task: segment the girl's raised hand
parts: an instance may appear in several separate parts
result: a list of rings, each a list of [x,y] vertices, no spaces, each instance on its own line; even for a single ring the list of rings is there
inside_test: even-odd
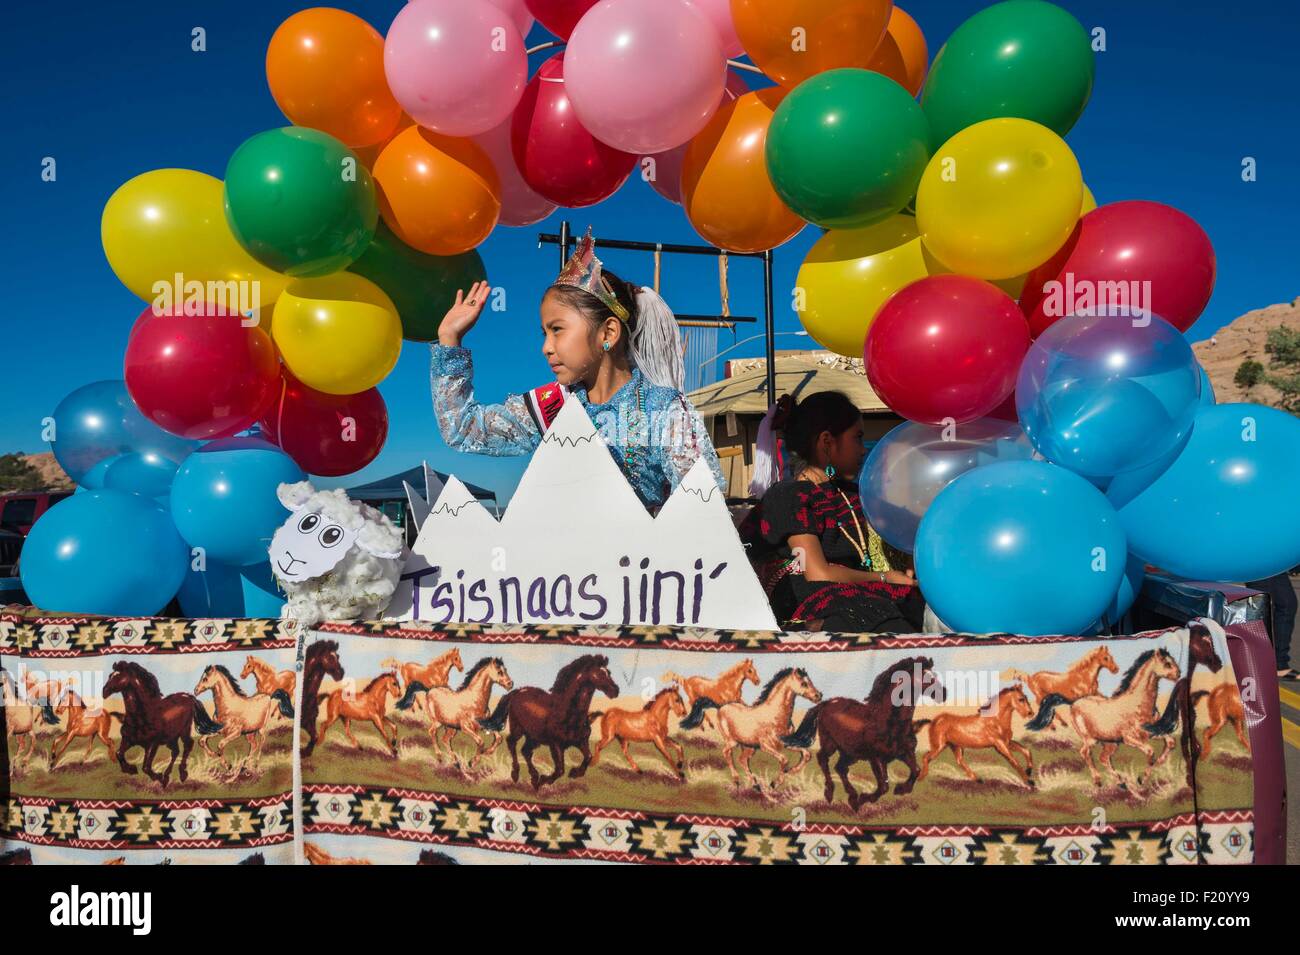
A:
[[[466,293],[458,289],[455,302],[444,316],[439,326],[438,333],[439,342],[446,346],[456,347],[478,320],[491,288],[487,281],[478,281]]]

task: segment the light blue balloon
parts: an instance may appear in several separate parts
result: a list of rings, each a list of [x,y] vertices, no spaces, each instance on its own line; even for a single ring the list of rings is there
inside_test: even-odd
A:
[[[1113,626],[1121,620],[1136,600],[1141,591],[1145,577],[1145,562],[1142,558],[1130,554],[1126,562],[1124,573],[1115,596],[1103,615],[1103,622]]]
[[[192,618],[278,618],[284,602],[284,597],[277,592],[269,562],[239,567],[209,561],[203,571],[189,570],[177,596],[184,616]]]
[[[170,502],[177,529],[191,547],[203,547],[207,560],[239,566],[266,562],[270,541],[276,529],[289,517],[289,512],[279,501],[275,493],[280,483],[305,480],[304,471],[276,446],[256,437],[233,437],[210,442],[189,456],[179,468],[173,481]]]
[[[1199,403],[1200,370],[1188,342],[1176,328],[1156,316],[1138,320],[1126,314],[1106,313],[1092,316],[1072,316],[1054,323],[1032,343],[1021,367],[1016,390],[1017,413],[1026,434],[1046,459],[1088,477],[1107,477],[1148,465],[1164,456],[1186,436]]]
[[[1034,450],[1018,424],[994,418],[981,418],[948,429],[909,421],[895,427],[874,445],[859,474],[860,495],[868,521],[890,545],[911,553],[921,518],[939,492],[958,476],[980,466],[1003,460],[1029,460]]]
[[[1212,581],[1240,581],[1262,579],[1300,565],[1300,419],[1276,409],[1255,404],[1229,403],[1201,408],[1185,446],[1164,469],[1126,501],[1111,488],[1112,501],[1120,500],[1119,514],[1128,535],[1131,552],[1180,577]]]
[[[114,454],[99,461],[84,474],[77,487],[76,493],[85,490],[103,489],[108,469],[124,455]]]
[[[1217,403],[1212,383],[1204,368],[1198,365],[1201,381],[1200,402],[1200,406],[1213,405]]]
[[[150,499],[122,491],[89,490],[62,500],[39,518],[26,539],[19,567],[24,589],[33,604],[45,610],[118,616],[150,616],[165,608],[180,587],[188,565],[188,550],[166,510]]]
[[[922,593],[940,619],[956,630],[971,632],[1007,632],[1028,635],[1075,634],[1095,624],[1115,596],[1125,569],[1126,541],[1118,517],[1101,492],[1075,473],[1044,462],[1010,460],[980,467],[959,477],[939,493],[921,521],[916,540],[915,568]]]
[[[59,464],[74,482],[81,484],[86,475],[96,464],[109,457],[128,452],[153,453],[179,464],[199,443],[179,437],[161,429],[140,412],[130,397],[122,379],[95,382],[78,388],[63,399],[54,411],[54,437],[51,448]]]
[[[103,475],[102,486],[108,489],[120,490],[153,498],[162,498],[165,506],[178,464],[154,452],[130,452],[113,458]]]

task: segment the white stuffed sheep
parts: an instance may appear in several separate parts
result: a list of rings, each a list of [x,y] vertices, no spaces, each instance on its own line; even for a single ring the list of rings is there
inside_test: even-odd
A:
[[[350,500],[342,489],[317,490],[307,481],[279,484],[276,494],[293,515],[274,533],[269,551],[271,566],[287,597],[281,616],[298,620],[305,628],[326,620],[366,619],[375,616],[388,605],[403,567],[403,534],[386,515],[370,506]]]

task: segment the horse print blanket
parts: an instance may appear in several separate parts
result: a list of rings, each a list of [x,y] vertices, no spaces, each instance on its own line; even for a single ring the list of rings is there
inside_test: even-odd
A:
[[[531,862],[894,864],[1182,864],[1252,862],[1252,758],[1224,633],[1214,621],[1120,637],[798,634],[660,627],[575,627],[333,623],[302,633],[287,621],[54,618],[30,613],[0,615],[5,723],[0,858],[15,863],[449,864]]]

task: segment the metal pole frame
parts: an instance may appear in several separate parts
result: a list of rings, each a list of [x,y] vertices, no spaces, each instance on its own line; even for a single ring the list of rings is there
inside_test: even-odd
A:
[[[752,253],[726,252],[728,257],[762,259],[764,272],[764,324],[767,404],[770,409],[776,400],[774,337],[773,254],[771,249]],[[711,245],[672,243],[657,243],[611,239],[601,239],[598,244],[603,248],[624,250],[719,256],[723,255],[723,250]],[[561,270],[567,264],[573,239],[568,220],[561,220],[559,233],[538,233],[538,248],[545,244],[559,245]]]

